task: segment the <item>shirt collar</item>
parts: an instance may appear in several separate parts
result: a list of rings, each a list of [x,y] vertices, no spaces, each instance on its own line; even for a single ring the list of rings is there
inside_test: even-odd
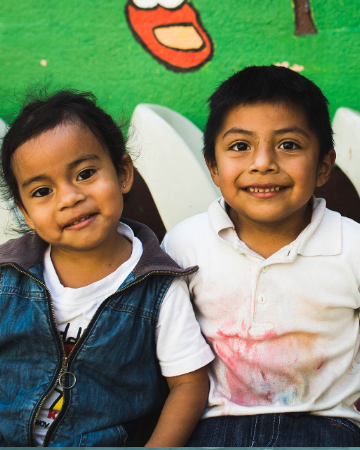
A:
[[[313,195],[311,200],[313,210],[311,222],[289,246],[288,260],[294,260],[298,254],[305,256],[315,256],[336,255],[341,253],[341,216],[339,213],[326,209],[326,201],[323,199],[316,199]],[[226,211],[226,204],[224,198],[220,197],[211,204],[208,211],[210,226],[220,239],[231,245],[239,251],[244,253],[258,255],[247,247],[245,243],[240,240],[235,230],[235,227]]]

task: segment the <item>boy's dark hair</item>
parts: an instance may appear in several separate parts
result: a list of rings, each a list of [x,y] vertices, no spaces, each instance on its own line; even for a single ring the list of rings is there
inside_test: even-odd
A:
[[[122,161],[122,156],[126,153],[125,140],[121,130],[121,126],[117,125],[110,115],[98,106],[96,97],[91,92],[80,92],[70,89],[59,91],[51,95],[41,94],[37,97],[29,96],[24,106],[6,134],[3,140],[1,152],[1,166],[6,200],[13,199],[21,205],[22,204],[16,180],[11,166],[12,156],[18,147],[30,139],[38,136],[42,133],[53,129],[60,124],[68,122],[84,126],[90,130],[109,153],[112,161],[118,173],[121,169]]]
[[[211,163],[215,163],[215,141],[229,111],[236,106],[249,104],[271,102],[295,105],[304,112],[310,129],[317,135],[320,145],[320,162],[333,146],[334,147],[332,130],[328,108],[328,101],[318,86],[303,76],[287,68],[275,66],[253,66],[247,67],[233,75],[220,85],[208,100],[210,110],[204,133],[204,156]]]

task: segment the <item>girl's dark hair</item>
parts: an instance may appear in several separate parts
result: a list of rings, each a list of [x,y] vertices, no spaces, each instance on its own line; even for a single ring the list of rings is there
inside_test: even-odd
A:
[[[250,66],[236,73],[221,84],[208,100],[210,110],[204,133],[204,156],[211,163],[215,163],[215,141],[228,113],[232,108],[242,105],[267,102],[282,103],[298,107],[305,115],[309,127],[316,135],[320,144],[320,162],[334,146],[332,130],[328,108],[328,101],[319,87],[305,77],[287,68],[275,66]]]
[[[12,169],[12,157],[17,148],[27,141],[49,130],[54,129],[57,125],[68,122],[84,126],[91,131],[108,152],[118,173],[121,169],[123,156],[126,152],[126,142],[121,129],[123,125],[118,126],[109,114],[97,105],[97,98],[91,92],[80,92],[70,89],[59,91],[51,95],[42,94],[36,97],[28,97],[26,102],[3,139],[1,154],[1,166],[4,196],[7,201],[14,199],[18,204],[22,204],[16,179]]]

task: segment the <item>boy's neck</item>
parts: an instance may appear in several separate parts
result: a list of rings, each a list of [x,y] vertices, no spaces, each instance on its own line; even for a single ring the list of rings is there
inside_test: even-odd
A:
[[[312,213],[312,207],[310,202],[293,216],[285,220],[274,223],[263,223],[255,222],[245,217],[240,217],[236,211],[227,206],[228,213],[235,226],[235,229],[240,239],[252,250],[266,259],[282,248],[295,240],[311,221]]]
[[[86,251],[73,251],[56,247],[52,247],[51,252],[51,259],[61,284],[65,287],[76,288],[87,286],[106,277],[112,273],[132,256],[132,244],[123,236],[116,232],[113,240],[109,241],[104,245],[99,248]]]

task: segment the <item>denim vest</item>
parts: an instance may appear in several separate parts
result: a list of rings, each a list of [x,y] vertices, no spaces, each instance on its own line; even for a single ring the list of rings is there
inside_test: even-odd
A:
[[[0,446],[31,446],[35,444],[34,425],[39,411],[46,397],[56,386],[60,375],[65,387],[74,387],[64,390],[64,406],[48,430],[44,446],[123,446],[129,444],[126,424],[161,408],[167,396],[167,381],[162,377],[156,355],[154,333],[162,301],[174,277],[192,274],[197,268],[183,270],[167,255],[161,250],[153,233],[146,227],[135,222],[122,220],[133,229],[134,233],[143,243],[143,254],[138,264],[117,291],[106,299],[97,310],[89,325],[75,345],[70,355],[66,358],[61,338],[55,322],[53,307],[49,292],[44,284],[42,257],[46,245],[37,235],[27,236],[7,243],[0,247],[0,367],[1,373],[0,396]]]

